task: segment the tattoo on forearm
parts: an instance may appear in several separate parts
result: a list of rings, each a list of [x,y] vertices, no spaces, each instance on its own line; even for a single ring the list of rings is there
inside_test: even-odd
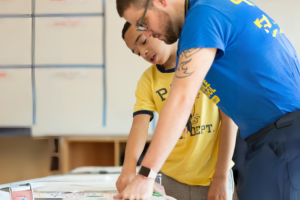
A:
[[[192,59],[182,62],[180,62],[177,68],[177,70],[178,72],[183,71],[182,74],[183,75],[179,75],[175,74],[176,77],[179,78],[184,78],[189,76],[193,74],[194,72],[195,71],[191,72],[188,72],[188,68],[187,64],[191,62]]]
[[[203,48],[195,48],[193,49],[189,49],[184,51],[180,54],[179,59],[177,70],[177,72],[181,72],[182,71],[181,75],[177,74],[179,73],[175,74],[176,79],[177,78],[185,78],[190,76],[195,72],[193,71],[189,71],[188,65],[192,60],[190,57],[200,51]],[[181,60],[185,58],[189,58],[191,59],[183,61]]]
[[[184,58],[189,58],[190,57],[201,50],[203,48],[192,48],[194,49],[189,49],[182,52],[182,54],[186,57]]]

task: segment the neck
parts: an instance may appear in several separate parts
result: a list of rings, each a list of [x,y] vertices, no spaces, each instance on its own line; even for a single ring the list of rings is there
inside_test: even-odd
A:
[[[176,62],[176,58],[177,46],[177,42],[171,45],[170,56],[168,60],[163,64],[163,68],[166,70],[172,69],[175,68]]]
[[[174,3],[174,7],[175,11],[174,9],[175,12],[174,12],[176,21],[178,24],[181,30],[183,28],[185,17],[185,0],[176,0]]]

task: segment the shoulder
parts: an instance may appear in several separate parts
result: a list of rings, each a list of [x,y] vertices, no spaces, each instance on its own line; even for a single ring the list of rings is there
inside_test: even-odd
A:
[[[226,11],[227,7],[233,4],[232,1],[235,1],[233,0],[199,0],[195,0],[191,6],[190,11],[188,13],[191,11],[191,12],[195,10],[202,9],[212,10],[213,9],[220,12]],[[200,15],[203,13],[197,13]]]
[[[220,17],[225,17],[229,19],[234,18],[235,18],[238,10],[238,6],[234,3],[237,0],[195,0],[191,6],[186,16],[185,21],[185,22],[190,23],[194,21],[205,20],[203,21],[209,20],[216,19],[220,20]]]
[[[146,83],[144,82],[151,83],[153,79],[153,75],[156,69],[156,65],[154,64],[152,65],[144,71],[142,75],[139,80],[139,84]]]

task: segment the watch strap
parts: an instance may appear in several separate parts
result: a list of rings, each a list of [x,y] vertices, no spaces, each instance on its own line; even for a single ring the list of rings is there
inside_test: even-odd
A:
[[[150,170],[150,174],[149,172],[148,178],[151,178],[155,180],[157,176],[157,173],[155,172],[151,169]]]

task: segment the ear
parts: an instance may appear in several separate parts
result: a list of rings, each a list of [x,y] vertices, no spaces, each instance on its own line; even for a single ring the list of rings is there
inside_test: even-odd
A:
[[[161,7],[165,8],[169,5],[169,1],[171,0],[153,0],[153,3],[155,7],[161,8]]]

